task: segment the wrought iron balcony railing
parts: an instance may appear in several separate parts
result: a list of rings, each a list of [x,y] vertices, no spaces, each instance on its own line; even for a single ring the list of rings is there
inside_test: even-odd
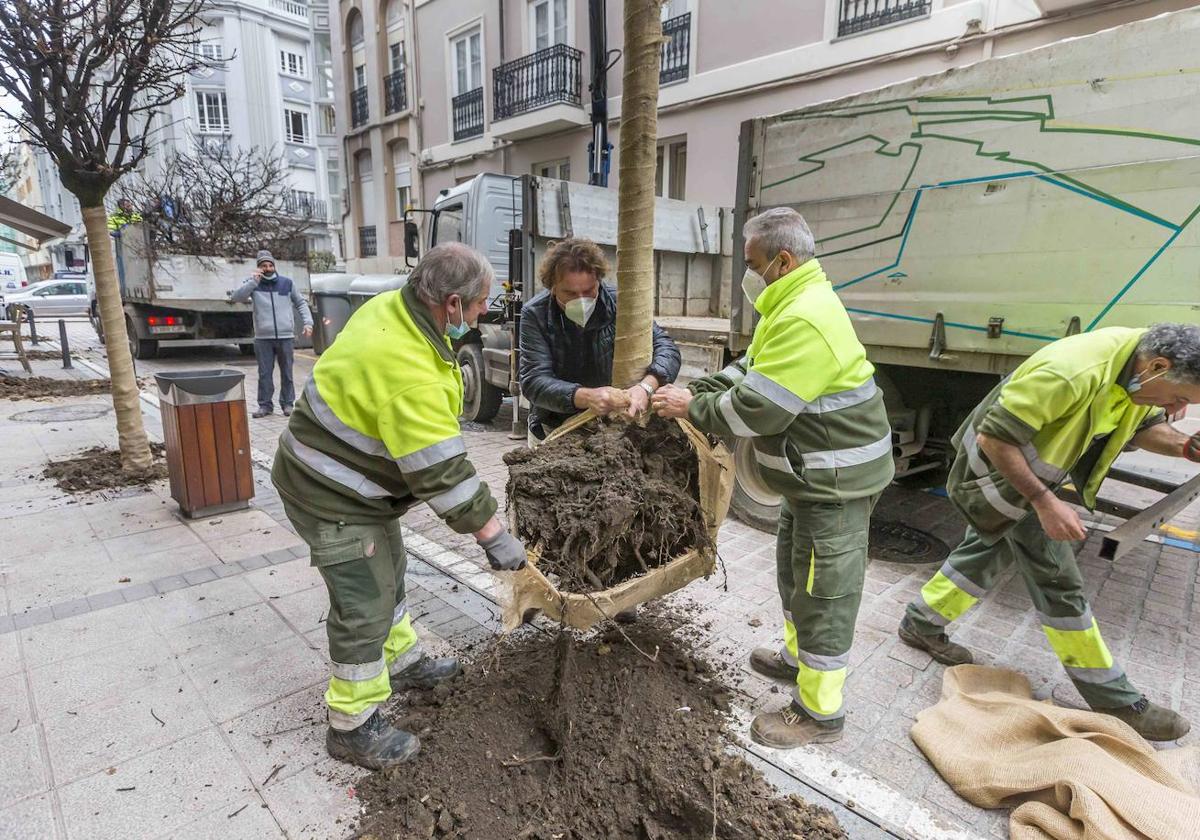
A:
[[[660,84],[666,84],[688,78],[690,61],[690,30],[691,16],[689,12],[663,22],[664,41],[661,47],[660,68]]]
[[[453,139],[457,141],[482,135],[484,130],[484,109],[483,88],[480,87],[452,98],[452,113]]]
[[[385,114],[392,114],[406,110],[407,106],[406,73],[403,67],[383,77],[384,79]]]
[[[365,124],[369,118],[368,91],[366,85],[353,90],[350,97],[351,113],[351,124],[354,129]]]
[[[581,105],[581,51],[564,44],[556,44],[496,67],[493,74],[494,104],[494,119],[499,121],[551,104],[563,103]]]
[[[909,19],[925,16],[930,12],[931,0],[840,0],[839,8],[838,35],[844,36],[866,31]]]
[[[367,226],[359,227],[358,231],[359,247],[359,257],[372,257],[377,256],[377,249],[376,226]]]

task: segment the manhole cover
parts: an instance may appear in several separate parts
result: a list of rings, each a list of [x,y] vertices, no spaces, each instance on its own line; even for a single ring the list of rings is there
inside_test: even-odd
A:
[[[73,405],[56,406],[25,411],[12,415],[9,419],[16,421],[37,423],[78,421],[98,418],[110,412],[110,407],[98,404],[77,404]]]
[[[870,543],[869,554],[871,560],[898,563],[926,564],[941,563],[949,555],[949,547],[937,537],[898,522],[873,520],[870,529]]]

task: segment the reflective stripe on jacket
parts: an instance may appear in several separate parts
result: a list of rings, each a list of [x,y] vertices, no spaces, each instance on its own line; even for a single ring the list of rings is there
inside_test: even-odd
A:
[[[1071,478],[1089,510],[1094,506],[1098,489],[1115,460],[1137,432],[1164,419],[1162,408],[1134,405],[1126,389],[1136,348],[1145,329],[1113,327],[1060,339],[1037,351],[990,393],[958,430],[953,441],[957,454],[946,486],[951,499],[986,542],[994,542],[1031,510],[1028,502],[990,462],[976,440],[981,433],[1020,447],[1033,472],[1051,489]]]
[[[815,258],[769,285],[754,304],[761,316],[746,357],[715,375],[688,384],[694,395],[689,413],[692,423],[717,435],[752,438],[757,462],[766,484],[788,498],[814,502],[834,502],[874,495],[888,485],[894,476],[890,428],[881,392],[873,379],[874,370],[854,332],[849,316]]]
[[[289,502],[320,518],[362,523],[397,517],[418,501],[424,501],[458,533],[478,531],[495,512],[497,504],[469,461],[457,418],[463,406],[462,376],[446,337],[440,333],[427,307],[407,288],[374,297],[352,316],[336,341],[321,356],[282,437],[273,469],[274,484]]]

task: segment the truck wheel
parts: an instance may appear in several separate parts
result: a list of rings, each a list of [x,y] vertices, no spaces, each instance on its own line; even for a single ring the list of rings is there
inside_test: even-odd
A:
[[[761,476],[754,453],[753,441],[739,437],[732,446],[735,465],[735,480],[731,503],[732,511],[737,518],[757,529],[769,533],[776,533],[783,498],[768,487]]]
[[[481,347],[477,344],[465,344],[459,348],[456,355],[462,374],[464,389],[464,405],[463,416],[466,420],[482,423],[490,422],[498,413],[503,397],[502,392],[485,379],[484,366]]]
[[[99,314],[97,306],[94,304],[89,310],[89,319],[98,338],[99,343],[102,347],[105,342],[103,327]]]
[[[138,338],[133,322],[127,318],[126,326],[130,350],[131,354],[134,359],[143,360],[155,358],[158,354],[158,341],[142,339]]]

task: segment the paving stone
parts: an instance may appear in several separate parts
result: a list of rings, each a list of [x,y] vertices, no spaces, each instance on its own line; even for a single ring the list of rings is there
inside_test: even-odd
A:
[[[158,579],[152,582],[155,591],[159,594],[163,594],[189,586],[187,581],[181,574]]]
[[[158,594],[155,588],[149,583],[141,583],[128,586],[120,591],[126,602],[131,602],[154,596]]]
[[[194,570],[184,573],[183,577],[188,584],[193,586],[217,579],[217,575],[208,567]]]
[[[262,555],[254,555],[237,561],[245,571],[253,571],[264,567],[270,565],[269,559]]]
[[[55,619],[51,607],[42,607],[13,615],[13,624],[16,629],[20,629],[46,623]]]
[[[126,601],[122,590],[110,590],[110,591],[88,596],[87,601],[92,610],[97,610],[119,605],[124,604]]]

